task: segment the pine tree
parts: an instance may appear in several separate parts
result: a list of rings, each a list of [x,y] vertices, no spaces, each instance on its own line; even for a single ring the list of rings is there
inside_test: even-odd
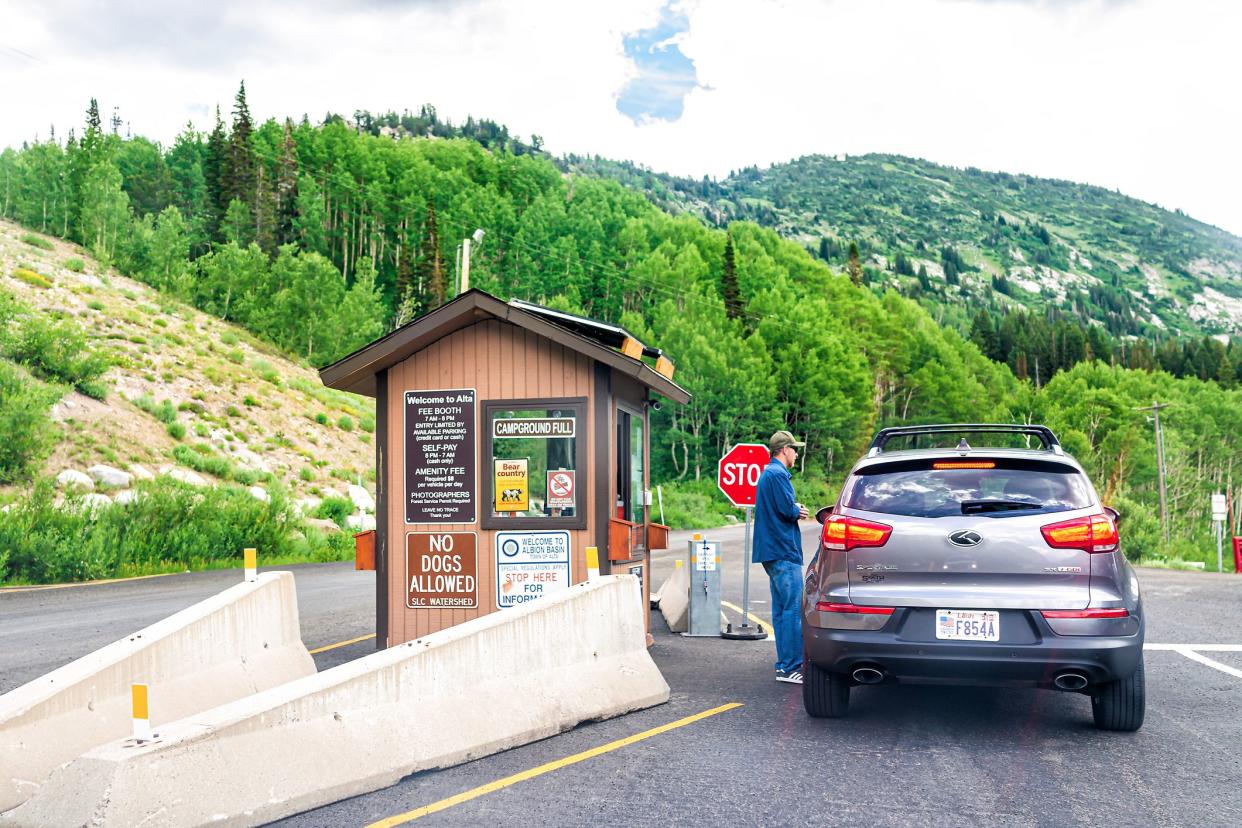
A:
[[[847,266],[847,273],[852,283],[861,286],[863,282],[863,272],[860,260],[858,248],[856,242],[850,242]]]
[[[246,100],[245,89],[243,80],[235,99],[233,127],[229,140],[222,186],[223,194],[226,204],[235,199],[240,201],[248,207],[253,207],[257,189],[257,165],[252,141],[253,125]]]
[[[216,110],[215,125],[208,138],[206,154],[203,163],[203,173],[207,189],[210,214],[207,223],[209,236],[214,238],[219,236],[219,228],[228,206],[229,199],[226,193],[225,179],[227,167],[228,141],[226,130],[217,105]]]
[[[731,319],[737,319],[742,316],[743,310],[735,262],[735,254],[731,234],[727,234],[724,251],[722,281],[721,288],[727,316]]]

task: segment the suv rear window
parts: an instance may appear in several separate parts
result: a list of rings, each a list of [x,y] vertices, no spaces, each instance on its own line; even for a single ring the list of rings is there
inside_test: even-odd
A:
[[[857,510],[916,517],[940,517],[970,514],[999,517],[1056,512],[1085,508],[1092,504],[1090,490],[1083,475],[1075,469],[1062,464],[1030,460],[978,460],[970,460],[981,465],[995,463],[993,468],[934,468],[934,464],[953,464],[945,459],[909,461],[867,467],[851,478],[842,499],[843,506]]]

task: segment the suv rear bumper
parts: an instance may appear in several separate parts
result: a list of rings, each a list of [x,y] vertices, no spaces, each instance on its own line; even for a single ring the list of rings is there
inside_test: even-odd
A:
[[[878,667],[888,680],[926,682],[938,681],[987,685],[1018,684],[1052,687],[1056,676],[1069,670],[1083,673],[1092,686],[1132,676],[1142,657],[1143,633],[1141,617],[1130,616],[1132,624],[1137,623],[1137,631],[1127,635],[1057,635],[1037,611],[1005,611],[1004,615],[1025,620],[1017,636],[1005,635],[1001,642],[939,641],[925,634],[924,624],[908,624],[911,609],[897,609],[881,630],[830,629],[809,625],[804,617],[803,634],[807,660],[830,672],[849,674],[860,666]]]

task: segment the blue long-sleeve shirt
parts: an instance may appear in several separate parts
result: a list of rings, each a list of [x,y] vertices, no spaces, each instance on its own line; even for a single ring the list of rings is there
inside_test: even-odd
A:
[[[757,486],[755,513],[755,533],[753,543],[752,561],[759,563],[766,561],[787,560],[802,565],[803,555],[798,522],[800,515],[791,481],[791,474],[781,461],[774,458],[761,474]]]

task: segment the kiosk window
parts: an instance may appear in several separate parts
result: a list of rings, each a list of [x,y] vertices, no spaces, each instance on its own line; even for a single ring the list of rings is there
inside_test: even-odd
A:
[[[585,476],[583,458],[586,438],[584,404],[555,402],[492,402],[485,404],[485,424],[488,447],[485,451],[488,511],[484,525],[490,528],[528,528],[536,522],[541,526],[585,525]]]

